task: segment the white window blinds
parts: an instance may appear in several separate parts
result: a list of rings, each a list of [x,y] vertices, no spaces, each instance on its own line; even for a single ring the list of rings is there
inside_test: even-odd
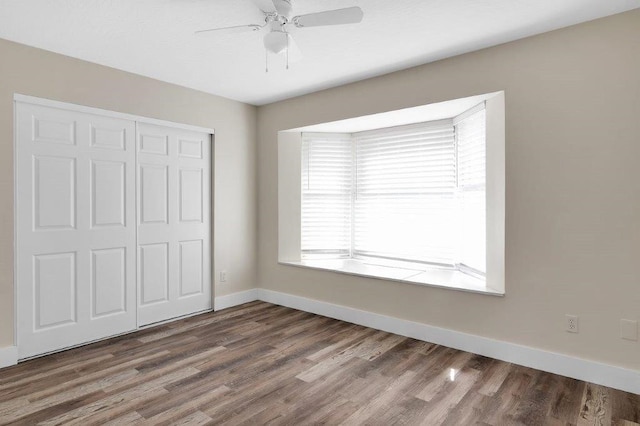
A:
[[[486,273],[486,188],[485,184],[486,168],[486,114],[483,104],[456,118],[456,125],[458,169],[458,188],[460,224],[460,241],[459,264],[480,273]]]
[[[451,265],[455,263],[455,239],[451,238],[455,231],[455,208],[456,168],[453,126],[451,120],[429,123],[353,134],[356,150],[355,220],[354,225],[354,256],[370,256]]]
[[[301,247],[303,258],[310,254],[320,255],[345,256],[350,255],[351,233],[352,146],[349,135],[323,134],[305,134],[302,143],[302,164]]]
[[[455,267],[468,272],[484,274],[486,261],[485,128],[485,112],[482,104],[453,119],[349,134],[304,134],[302,148],[302,173],[301,246],[303,258],[318,257],[345,257],[389,259]]]

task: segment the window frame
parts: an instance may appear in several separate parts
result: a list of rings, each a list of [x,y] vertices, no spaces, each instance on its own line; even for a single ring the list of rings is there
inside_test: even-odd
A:
[[[394,111],[321,124],[278,131],[278,263],[283,265],[322,270],[385,280],[494,295],[505,295],[505,108],[505,99],[504,92],[495,92],[482,95]],[[301,259],[300,244],[301,178],[301,138],[303,132],[325,132],[324,128],[343,133],[354,133],[347,128],[366,128],[366,121],[389,121],[406,112],[410,115],[425,112],[437,114],[441,107],[450,110],[451,105],[473,99],[477,105],[479,99],[486,101],[486,147],[487,151],[486,164],[486,201],[487,205],[486,234],[486,250],[487,272],[486,281],[480,287],[474,283],[461,283],[457,277],[447,276],[438,268],[403,274],[401,267],[392,267],[380,266],[378,270],[364,260],[346,259],[349,264],[333,264],[329,261],[310,262]],[[354,266],[353,261],[359,264]]]

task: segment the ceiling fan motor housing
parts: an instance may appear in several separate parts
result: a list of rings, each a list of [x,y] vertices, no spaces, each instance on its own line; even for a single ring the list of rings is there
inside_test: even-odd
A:
[[[284,30],[284,26],[289,22],[289,16],[291,13],[291,5],[289,0],[273,0],[275,8],[278,10],[271,15],[267,15],[267,23],[270,31],[264,36],[263,41],[266,50],[272,53],[277,54],[284,52],[288,46],[288,33]]]

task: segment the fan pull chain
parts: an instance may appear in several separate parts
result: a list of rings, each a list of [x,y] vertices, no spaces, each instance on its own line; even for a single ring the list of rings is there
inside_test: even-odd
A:
[[[269,72],[268,67],[268,52],[265,48],[265,72],[267,73]]]
[[[289,67],[289,58],[290,44],[289,39],[290,37],[287,33],[287,43],[286,60],[286,68],[288,71]]]

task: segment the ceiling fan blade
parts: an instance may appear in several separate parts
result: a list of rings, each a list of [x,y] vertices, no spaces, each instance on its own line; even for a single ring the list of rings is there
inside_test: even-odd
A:
[[[277,10],[274,4],[274,0],[252,0],[253,2],[262,12],[269,13],[277,12]]]
[[[351,7],[347,8],[326,11],[297,16],[292,19],[296,27],[309,27],[333,25],[337,25],[357,23],[361,22],[363,17],[363,10],[359,7]]]
[[[245,25],[226,27],[209,29],[196,31],[195,34],[199,36],[213,36],[225,34],[236,34],[240,33],[251,32],[260,30],[263,26],[255,24],[251,24],[249,25]]]
[[[272,0],[272,2],[276,9],[278,14],[284,16],[289,17],[291,12],[292,8],[290,0]]]

